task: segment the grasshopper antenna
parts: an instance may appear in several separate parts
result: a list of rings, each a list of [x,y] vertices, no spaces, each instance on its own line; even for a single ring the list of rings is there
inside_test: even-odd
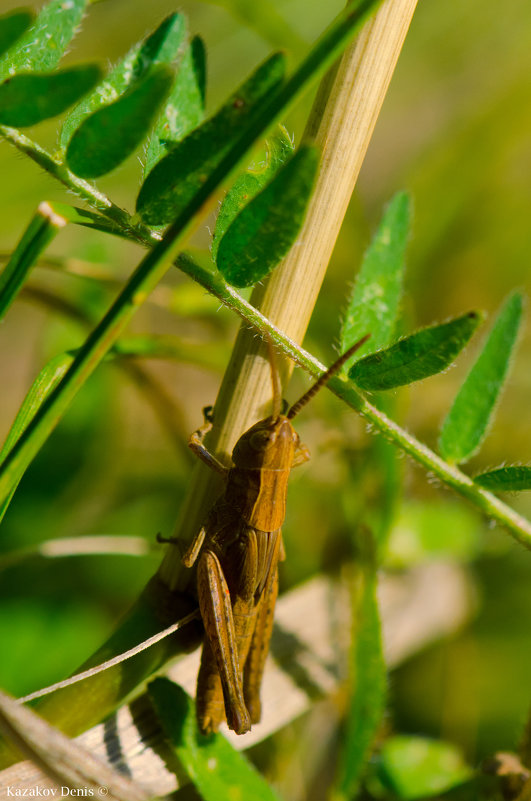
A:
[[[335,375],[354,353],[369,339],[371,335],[367,334],[343,353],[307,391],[296,403],[292,405],[287,414],[288,419],[293,419],[301,410],[314,396],[330,379],[334,375]]]
[[[271,338],[267,334],[265,337],[266,340],[271,373],[273,396],[273,402],[272,415],[275,420],[280,416],[282,408],[282,390],[275,352]]]

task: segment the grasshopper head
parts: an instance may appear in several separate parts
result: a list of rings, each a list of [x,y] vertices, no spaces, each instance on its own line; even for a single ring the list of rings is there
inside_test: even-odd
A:
[[[233,450],[232,459],[236,467],[247,468],[282,470],[291,467],[294,452],[299,444],[299,438],[291,423],[285,415],[272,415],[256,423],[241,436]]]

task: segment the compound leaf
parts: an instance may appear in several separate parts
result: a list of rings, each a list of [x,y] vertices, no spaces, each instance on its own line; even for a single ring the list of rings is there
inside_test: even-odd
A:
[[[173,80],[173,71],[167,66],[161,65],[156,67],[116,101],[96,111],[86,119],[74,133],[67,149],[66,160],[70,169],[79,176],[85,178],[95,178],[111,171],[129,156],[143,140],[150,127],[157,112],[168,93]]]
[[[38,73],[18,74],[0,85],[0,124],[18,127],[30,126],[60,114],[90,90],[101,79],[101,69],[95,65],[73,67],[52,73]]]
[[[444,422],[439,441],[439,449],[442,457],[451,462],[461,463],[468,459],[478,450],[489,426],[509,368],[523,312],[523,296],[519,293],[514,293],[507,299],[496,320],[479,357],[462,385]]]
[[[349,372],[349,377],[362,389],[369,391],[384,390],[414,382],[440,372],[450,365],[469,340],[480,322],[480,313],[471,312],[467,314],[443,324],[425,328],[400,340],[389,348],[367,356],[355,363]]]

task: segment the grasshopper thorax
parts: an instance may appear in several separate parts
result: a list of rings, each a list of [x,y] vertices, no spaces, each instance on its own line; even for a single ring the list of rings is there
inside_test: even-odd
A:
[[[247,469],[282,470],[291,468],[294,453],[299,444],[299,438],[290,421],[285,415],[272,415],[257,422],[242,435],[234,447],[232,458],[235,467]]]

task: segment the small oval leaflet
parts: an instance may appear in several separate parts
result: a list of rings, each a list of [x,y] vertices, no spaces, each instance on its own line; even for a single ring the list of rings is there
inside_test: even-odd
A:
[[[269,274],[285,255],[293,244],[301,227],[311,193],[319,161],[319,153],[315,147],[304,146],[282,167],[266,187],[253,198],[242,210],[231,223],[220,242],[217,253],[217,266],[227,282],[237,287],[249,287]]]
[[[75,67],[51,73],[38,73],[18,74],[0,85],[0,123],[16,127],[30,126],[60,114],[90,90],[101,78],[102,73],[98,65],[88,65]]]
[[[24,9],[4,14],[0,16],[0,56],[9,48],[10,48],[31,24],[33,20],[33,16],[32,12]]]
[[[142,142],[160,106],[169,92],[173,79],[173,71],[165,65],[159,65],[115,102],[96,111],[84,121],[71,138],[66,155],[67,164],[72,171],[83,178],[94,178],[109,172],[123,162]]]
[[[523,465],[510,466],[502,467],[480,474],[474,478],[474,482],[485,489],[495,492],[507,491],[512,492],[531,490],[531,467]]]
[[[453,360],[465,346],[480,323],[481,315],[477,312],[472,312],[443,324],[425,328],[396,342],[393,346],[365,357],[354,364],[348,374],[360,388],[369,391],[376,391],[389,389],[423,379],[440,372],[450,365]]]

